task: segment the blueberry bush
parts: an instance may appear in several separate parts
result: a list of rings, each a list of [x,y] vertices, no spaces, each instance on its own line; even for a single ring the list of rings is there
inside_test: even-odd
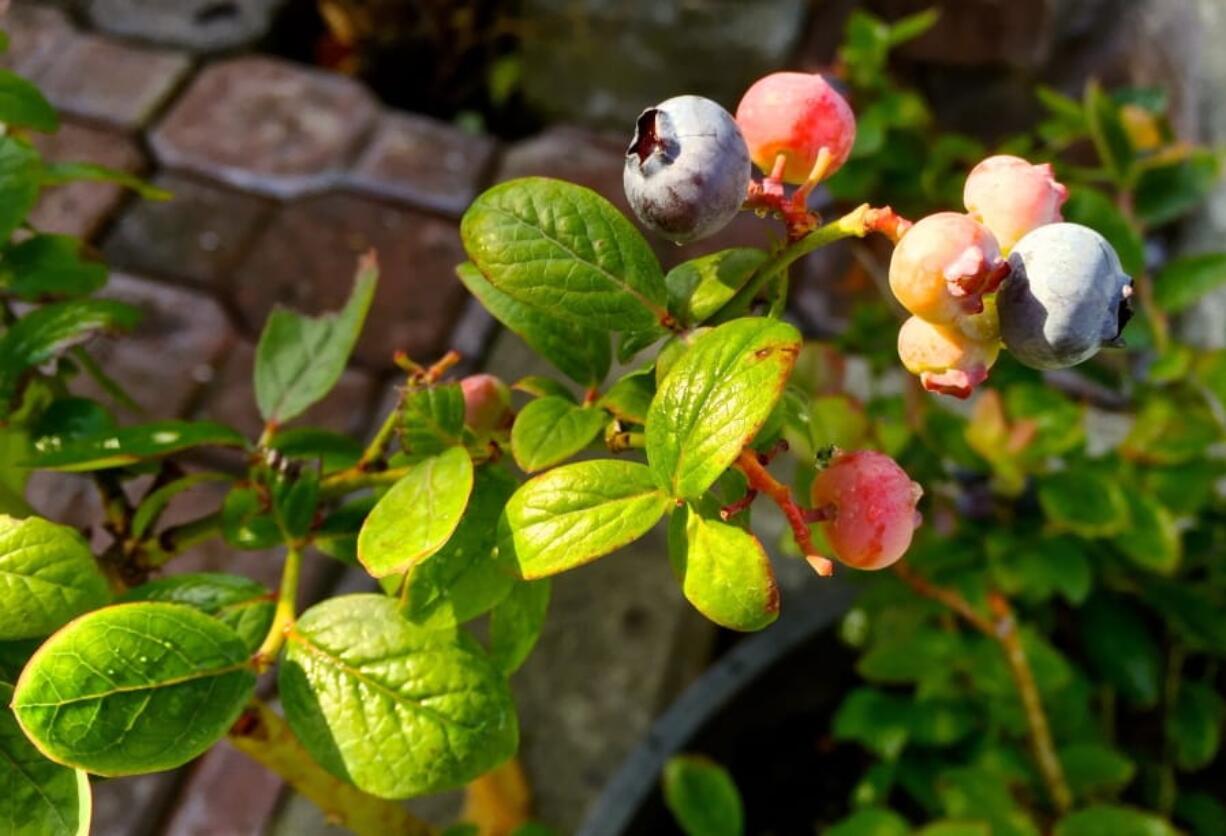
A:
[[[1211,781],[1223,717],[1218,658],[1224,653],[1221,492],[1226,355],[1182,345],[1170,318],[1226,278],[1226,254],[1152,258],[1168,224],[1195,209],[1218,176],[1215,154],[1173,140],[1157,92],[1088,90],[1082,102],[1042,90],[1051,118],[997,151],[935,129],[924,101],[885,72],[889,48],[924,29],[929,15],[888,26],[861,13],[851,20],[838,83],[819,74],[777,73],[755,83],[733,114],[700,96],[679,96],[643,111],[625,156],[626,197],[648,231],[680,243],[712,235],[744,209],[780,222],[782,241],[770,251],[736,247],[689,260],[665,273],[642,232],[605,199],[579,186],[543,177],[509,181],[480,194],[464,216],[458,281],[559,372],[507,383],[485,374],[452,380],[458,356],[395,359],[404,376],[399,400],[367,443],[294,423],[338,382],[360,333],[379,275],[374,254],[361,259],[346,306],[319,318],[274,310],[260,336],[252,375],[264,432],[253,440],[220,423],[177,420],[118,426],[107,404],[70,394],[74,376],[93,376],[116,403],[127,397],[88,354],[90,337],[133,327],[135,310],[97,296],[107,272],[70,239],[33,230],[25,218],[43,188],[74,178],[124,178],[101,169],[42,162],[25,135],[55,129],[55,115],[33,86],[0,70],[0,317],[0,746],[1,816],[17,833],[74,833],[89,829],[89,779],[175,769],[225,737],[356,833],[433,833],[394,801],[476,782],[515,756],[519,730],[509,680],[531,651],[547,615],[551,577],[613,553],[665,522],[669,559],[686,599],[713,623],[742,632],[769,627],[782,606],[770,559],[752,524],[756,505],[772,504],[789,524],[783,549],[809,561],[817,584],[841,563],[865,585],[841,632],[861,653],[857,687],[833,719],[833,734],[876,755],[833,832],[894,834],[932,821],[926,833],[1165,833],[1172,818],[1208,833],[1226,817]],[[787,316],[790,267],[820,247],[858,238],[894,253],[880,271],[885,300],[865,306],[838,344],[806,344]],[[690,834],[741,833],[746,819],[732,783],[715,765],[690,758],[669,766],[665,795]],[[106,520],[96,538],[34,515],[24,496],[31,472],[86,473],[101,496]],[[215,537],[237,550],[284,550],[279,590],[230,574],[166,574],[183,550]],[[303,560],[332,559],[365,569],[383,592],[344,595],[295,611]],[[165,510],[204,481],[228,485],[221,507],[187,523],[166,523]],[[193,453],[209,446],[241,451],[241,470],[212,469]],[[820,185],[844,208],[831,221],[809,208]],[[275,670],[279,711],[256,695],[260,677]],[[1115,436],[1090,422],[1107,410],[1125,418]]]

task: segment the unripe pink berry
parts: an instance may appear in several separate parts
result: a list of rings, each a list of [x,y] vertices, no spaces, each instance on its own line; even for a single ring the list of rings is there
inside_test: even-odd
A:
[[[926,390],[963,398],[969,397],[973,389],[985,380],[999,353],[999,340],[975,340],[956,327],[937,325],[913,316],[904,323],[898,334],[898,350],[901,361],[908,371],[918,376]]]
[[[484,435],[506,426],[511,416],[511,393],[506,384],[495,376],[488,374],[477,374],[465,378],[460,381],[465,403],[465,423],[471,430],[479,435]]]
[[[846,100],[819,74],[792,72],[777,72],[766,76],[754,83],[744,95],[737,108],[736,119],[747,143],[752,161],[765,173],[771,173],[779,154],[787,156],[782,180],[795,184],[803,183],[811,172],[822,148],[828,149],[831,158],[825,174],[831,174],[845,163],[854,143],[856,127],[854,115]]]
[[[903,234],[892,255],[889,271],[890,287],[898,301],[913,314],[934,323],[953,324],[963,317],[983,311],[983,295],[995,289],[1007,269],[994,236],[989,230],[968,216],[951,212],[942,212],[923,218]]]
[[[983,160],[972,169],[965,183],[963,200],[969,214],[992,232],[1003,252],[1008,253],[1026,233],[1040,226],[1061,221],[1061,207],[1068,198],[1068,188],[1056,181],[1050,164],[1034,165],[1019,157],[1007,155],[996,155]]]
[[[844,563],[858,569],[871,570],[886,568],[901,558],[909,547],[915,530],[922,520],[916,508],[923,491],[897,463],[883,453],[865,450],[836,454],[827,467],[816,475],[811,488],[812,505],[816,509],[825,509],[832,513],[832,519],[822,523],[824,533],[837,558]]]

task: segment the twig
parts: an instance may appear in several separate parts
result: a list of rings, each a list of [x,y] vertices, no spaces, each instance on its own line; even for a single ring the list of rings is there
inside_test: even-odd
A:
[[[792,497],[790,489],[772,476],[752,450],[746,449],[741,452],[735,466],[746,475],[751,490],[768,496],[783,512],[791,528],[794,540],[808,561],[819,575],[828,576],[832,574],[834,567],[832,562],[819,554],[813,543],[808,524],[809,512],[797,504]]]
[[[273,621],[264,640],[254,655],[254,660],[258,669],[263,670],[272,665],[275,661],[285,640],[285,634],[295,619],[297,593],[301,569],[302,555],[301,548],[292,543],[287,549]]]
[[[1049,796],[1057,810],[1062,814],[1072,807],[1072,797],[1055,746],[1036,683],[1022,644],[1015,616],[1007,600],[999,593],[991,593],[987,599],[993,618],[983,616],[957,591],[938,586],[919,575],[904,563],[897,563],[894,568],[895,575],[919,594],[945,605],[982,633],[1000,645],[1024,709],[1027,722],[1032,753]]]
[[[319,766],[294,735],[286,722],[263,702],[253,699],[229,733],[229,741],[239,750],[281,778],[298,793],[318,806],[330,822],[338,824],[361,836],[385,836],[390,833],[405,836],[436,836],[437,831],[427,823],[415,817],[399,802],[375,797],[332,775]]]

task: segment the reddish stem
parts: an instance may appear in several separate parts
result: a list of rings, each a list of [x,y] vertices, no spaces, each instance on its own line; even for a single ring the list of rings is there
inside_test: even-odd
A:
[[[828,575],[833,573],[833,563],[819,554],[813,543],[807,520],[808,510],[801,507],[794,501],[790,489],[781,483],[770,474],[754,451],[746,449],[742,451],[735,464],[747,477],[750,489],[768,496],[783,512],[792,530],[794,539],[809,562],[820,575]]]

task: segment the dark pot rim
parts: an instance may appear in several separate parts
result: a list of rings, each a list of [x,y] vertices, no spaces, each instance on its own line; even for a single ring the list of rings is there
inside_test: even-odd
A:
[[[831,580],[808,586],[785,597],[780,617],[772,626],[739,642],[687,689],[652,725],[643,740],[623,762],[589,812],[576,836],[623,836],[638,811],[653,795],[666,760],[684,750],[700,730],[752,682],[784,657],[818,633],[828,628],[850,608],[856,590],[848,583]]]

